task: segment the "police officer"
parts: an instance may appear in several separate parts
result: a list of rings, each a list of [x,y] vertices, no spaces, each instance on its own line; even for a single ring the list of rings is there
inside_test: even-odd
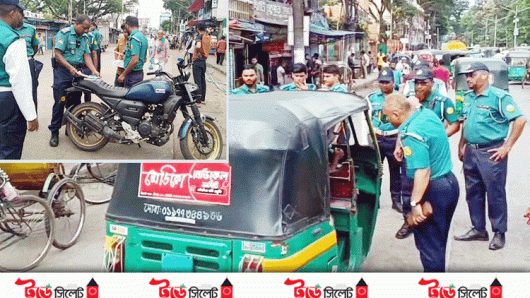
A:
[[[90,32],[93,38],[91,42],[91,51],[96,51],[94,52],[96,53],[92,52],[92,58],[95,66],[99,73],[101,69],[101,43],[102,37],[101,33],[97,30],[97,24],[93,21],[90,28]]]
[[[244,66],[242,74],[243,85],[238,88],[231,90],[231,94],[245,94],[262,93],[270,91],[269,87],[257,83],[258,79],[257,78],[257,74],[254,66],[250,64]]]
[[[473,62],[461,69],[460,74],[465,74],[467,78],[467,83],[471,90],[465,94],[463,111],[464,125],[459,146],[459,157],[463,162],[464,174],[466,186],[466,198],[473,228],[465,234],[454,238],[455,240],[464,241],[478,240],[483,241],[488,241],[489,237],[486,230],[485,207],[487,193],[488,213],[494,235],[488,249],[495,250],[503,248],[505,244],[505,233],[507,229],[507,205],[505,188],[507,171],[507,160],[509,152],[523,131],[526,120],[521,111],[508,92],[491,86],[489,82],[489,70],[483,63]],[[508,132],[513,121],[512,129],[508,136]]]
[[[407,80],[403,85],[402,93],[408,98],[415,97],[415,90],[416,90],[415,86],[414,73],[420,69],[431,69],[429,63],[423,60],[419,59],[413,64],[413,70],[410,75],[412,79]],[[433,81],[433,90],[439,94],[447,97],[448,93],[447,94],[447,89],[445,83],[441,80],[434,78]]]
[[[148,46],[148,40],[139,30],[138,18],[131,16],[127,16],[125,22],[125,28],[129,33],[129,37],[124,55],[124,65],[125,69],[118,78],[118,83],[124,83],[124,86],[128,88],[143,80],[143,67],[146,58]]]
[[[384,104],[383,112],[394,127],[398,127],[403,142],[407,168],[407,176],[415,180],[410,203],[412,210],[410,221],[413,225],[417,225],[414,229],[414,233],[416,246],[420,252],[420,258],[425,272],[445,272],[445,257],[449,228],[457,203],[459,195],[458,183],[452,171],[452,165],[448,138],[442,123],[433,111],[422,107],[418,109],[407,100],[403,95],[397,93],[387,97]],[[432,213],[428,211],[427,205],[432,206]]]
[[[322,74],[322,86],[321,90],[326,91],[338,92],[345,93],[349,93],[347,86],[344,84],[340,83],[340,71],[337,65],[332,64],[323,67]]]
[[[32,98],[31,85],[31,77],[29,65],[27,58],[26,44],[13,29],[22,26],[24,17],[23,12],[24,8],[20,5],[18,0],[0,0],[0,44],[0,155],[0,159],[20,159],[21,157],[26,130],[33,131],[38,129],[38,122],[34,103]]]
[[[379,73],[378,81],[379,90],[369,95],[368,98],[372,107],[372,121],[377,138],[382,162],[384,162],[385,157],[388,161],[390,176],[390,190],[392,202],[392,208],[399,212],[403,212],[401,176],[401,167],[402,163],[396,160],[393,153],[396,146],[396,142],[398,137],[398,130],[391,124],[383,113],[383,106],[386,97],[394,93],[394,76],[393,71],[389,68],[383,68]],[[403,195],[403,201],[410,199],[410,193],[405,192]]]
[[[39,46],[39,40],[36,34],[36,28],[28,23],[23,23],[22,27],[14,29],[19,35],[22,38],[26,41],[27,54],[27,58],[29,63],[32,81],[32,90],[33,98],[36,108],[37,106],[37,96],[38,78],[41,71],[43,67],[43,63],[39,61],[34,59],[34,56],[38,50]]]
[[[313,91],[317,90],[316,85],[312,84],[307,84],[307,80],[308,76],[306,65],[302,63],[295,63],[292,72],[291,77],[292,75],[293,82],[289,84],[281,86],[280,89],[282,91],[293,91],[300,90],[309,91]]]
[[[49,143],[51,147],[57,147],[59,143],[59,129],[61,128],[65,105],[68,108],[80,104],[81,92],[74,92],[67,95],[65,90],[72,86],[73,76],[77,76],[80,72],[86,74],[100,75],[94,66],[90,56],[89,43],[87,33],[90,27],[90,20],[88,16],[84,15],[80,15],[77,19],[75,25],[62,29],[56,34],[55,55],[56,64],[53,70],[54,79],[53,90],[55,104],[54,102],[51,124],[47,127],[51,130],[51,138]]]
[[[455,110],[453,102],[448,97],[441,95],[438,91],[433,89],[434,83],[434,76],[433,71],[429,68],[421,68],[416,71],[414,79],[415,85],[415,95],[421,105],[425,108],[433,110],[442,122],[446,120],[448,123],[446,130],[448,137],[454,135],[460,128],[459,117]]]

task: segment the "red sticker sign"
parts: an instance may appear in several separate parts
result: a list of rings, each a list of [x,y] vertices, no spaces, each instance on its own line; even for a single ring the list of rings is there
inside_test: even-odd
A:
[[[217,163],[142,163],[141,170],[138,197],[158,199],[164,199],[180,201],[224,205],[230,205],[231,175],[231,168],[229,164]]]

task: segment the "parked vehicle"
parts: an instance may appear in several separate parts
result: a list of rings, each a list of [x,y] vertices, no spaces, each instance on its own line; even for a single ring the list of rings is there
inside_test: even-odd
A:
[[[179,109],[183,113],[184,120],[179,129],[180,146],[182,153],[186,159],[220,159],[222,152],[222,135],[212,117],[200,113],[195,100],[200,96],[197,85],[188,82],[191,73],[182,71],[186,66],[184,60],[180,59],[178,65],[179,75],[175,77],[159,70],[148,74],[156,74],[154,78],[143,81],[130,88],[115,87],[106,83],[101,79],[91,76],[79,76],[74,79],[73,87],[69,88],[67,92],[76,92],[81,91],[94,93],[102,99],[103,103],[86,102],[71,108],[65,112],[66,127],[70,140],[79,148],[86,151],[95,151],[101,149],[111,140],[124,144],[138,143],[144,141],[150,144],[161,146],[168,142],[174,129],[173,122]]]
[[[108,271],[261,272],[305,271],[312,272],[358,270],[370,248],[379,206],[381,179],[381,162],[369,115],[369,105],[366,100],[350,94],[315,92],[278,92],[242,95],[230,99],[229,113],[230,147],[229,164],[145,164],[120,164],[115,189],[106,215],[107,225],[106,262]]]
[[[522,82],[527,72],[527,64],[530,59],[530,51],[519,50],[517,51],[509,52],[505,59],[508,66],[508,76],[510,81]]]

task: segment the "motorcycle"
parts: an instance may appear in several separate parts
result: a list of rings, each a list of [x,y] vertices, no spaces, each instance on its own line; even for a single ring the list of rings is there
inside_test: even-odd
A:
[[[146,74],[156,77],[141,82],[130,88],[117,87],[109,85],[99,78],[92,76],[81,75],[74,78],[73,87],[67,89],[67,92],[92,92],[102,99],[103,103],[86,102],[71,108],[65,112],[63,122],[66,126],[68,137],[80,149],[86,151],[96,151],[102,148],[110,141],[125,144],[138,143],[144,141],[150,144],[161,146],[168,142],[174,129],[173,122],[179,109],[184,116],[184,120],[179,129],[178,134],[180,141],[180,147],[185,159],[219,159],[222,154],[223,141],[220,131],[212,117],[200,113],[196,100],[200,95],[197,85],[188,82],[191,73],[183,71],[187,66],[184,60],[179,58],[178,66],[179,76],[173,77],[160,69]]]

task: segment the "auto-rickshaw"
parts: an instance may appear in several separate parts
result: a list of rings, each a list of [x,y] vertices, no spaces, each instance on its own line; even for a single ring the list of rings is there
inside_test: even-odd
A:
[[[505,59],[508,66],[508,76],[510,81],[514,81],[521,82],[524,78],[527,72],[527,64],[530,57],[530,51],[519,50],[517,51],[509,52]]]
[[[317,272],[334,271],[353,271],[359,268],[370,248],[379,204],[381,180],[381,162],[368,111],[369,107],[367,100],[348,94],[324,92],[279,91],[259,94],[241,95],[229,99],[229,164],[120,164],[115,189],[106,215],[107,225],[106,262],[110,271],[276,272],[293,271]],[[169,190],[172,183],[177,191]]]

